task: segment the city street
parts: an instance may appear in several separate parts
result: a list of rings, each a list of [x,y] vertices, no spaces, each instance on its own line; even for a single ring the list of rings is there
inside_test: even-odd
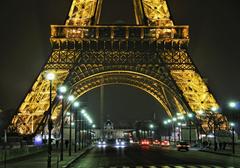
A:
[[[159,167],[176,167],[180,168],[185,167],[206,167],[204,168],[213,167],[239,167],[240,163],[240,159],[235,157],[225,156],[204,152],[201,152],[193,149],[188,152],[182,151],[183,152],[176,151],[176,149],[171,148],[149,147],[147,146],[143,147],[135,145],[136,146],[125,147],[127,148],[101,147],[96,147],[91,151],[76,162],[71,168],[81,168],[120,167],[152,167],[150,168]]]

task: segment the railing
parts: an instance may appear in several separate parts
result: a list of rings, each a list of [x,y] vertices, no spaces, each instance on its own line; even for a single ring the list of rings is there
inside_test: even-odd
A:
[[[124,40],[133,39],[150,39],[154,40],[159,39],[174,39],[185,40],[189,38],[189,27],[187,26],[172,26],[168,27],[144,26],[67,26],[55,25],[51,25],[51,38],[59,38],[82,39],[104,39],[117,40],[126,39]]]

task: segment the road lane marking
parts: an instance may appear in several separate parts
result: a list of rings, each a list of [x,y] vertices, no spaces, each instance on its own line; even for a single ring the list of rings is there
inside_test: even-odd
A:
[[[198,168],[195,166],[190,166],[192,165],[188,166],[186,167],[188,168]]]

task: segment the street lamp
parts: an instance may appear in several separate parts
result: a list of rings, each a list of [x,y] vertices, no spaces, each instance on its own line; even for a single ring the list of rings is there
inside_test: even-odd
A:
[[[81,116],[80,114],[81,118],[81,147],[83,150],[84,146],[84,141],[85,137],[84,134],[85,136],[84,132],[85,128],[84,120],[84,116],[83,116],[86,112],[86,110],[84,109],[81,110]]]
[[[182,124],[183,123],[179,122],[176,124],[180,127],[178,135],[179,142],[181,139],[181,134],[182,128]]]
[[[187,115],[189,124],[189,140],[190,146],[192,141],[191,131],[192,127],[191,128],[192,124],[191,119],[193,118],[193,114],[192,113],[188,113]]]
[[[75,129],[74,142],[74,151],[76,154],[77,150],[77,120],[78,116],[77,113],[78,115],[77,111],[76,107],[77,109],[80,105],[81,104],[77,101],[76,101],[73,103],[74,109],[75,107],[74,112],[75,116],[74,117],[75,124],[73,125],[75,125]]]
[[[165,119],[163,123],[165,124],[163,125],[165,125],[169,124],[168,123],[167,119],[166,121]]]
[[[228,104],[230,108],[236,108],[237,106],[237,102],[231,101],[232,102],[228,102],[230,103]]]
[[[50,72],[46,74],[46,79],[50,81],[50,89],[49,100],[50,106],[49,104],[48,119],[48,154],[47,167],[50,168],[51,168],[51,157],[52,153],[51,138],[51,132],[53,127],[52,124],[51,114],[52,110],[52,83],[55,78],[55,74]]]
[[[210,109],[214,112],[216,112],[220,109],[217,107],[213,107]]]
[[[74,100],[75,99],[73,95],[69,95],[71,96],[68,96],[68,101],[71,103],[70,108],[70,115],[69,130],[69,156],[71,156],[71,152],[72,140],[72,103]]]
[[[97,128],[96,127],[96,125],[94,124],[92,124],[92,131],[91,136],[91,140],[94,140],[94,133],[93,129]]]
[[[175,117],[172,118],[173,123],[173,127],[174,139],[174,143],[176,143],[176,129],[175,126],[176,128],[175,123],[177,120],[177,118]]]
[[[154,125],[152,124],[149,125],[150,130],[149,135],[150,136],[153,138],[153,134],[152,130],[154,129]]]
[[[171,132],[170,127],[170,123],[172,123],[172,120],[170,119],[167,120],[168,124],[168,137],[170,139],[168,139],[170,143],[171,137]]]
[[[234,135],[235,129],[234,130],[235,124],[236,123],[230,122],[230,125],[232,133],[232,153],[235,154],[235,139]]]
[[[61,148],[60,159],[62,162],[63,158],[63,145],[64,129],[64,97],[67,91],[67,87],[65,86],[60,86],[59,89],[60,94],[59,98],[62,100],[62,104],[61,117]]]

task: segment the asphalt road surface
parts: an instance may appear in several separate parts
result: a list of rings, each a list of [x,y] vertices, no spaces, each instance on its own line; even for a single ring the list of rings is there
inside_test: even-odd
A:
[[[156,168],[161,167],[166,168],[170,167],[181,168],[186,168],[184,167],[193,168],[199,167],[206,168],[220,168],[224,167],[233,168],[240,168],[240,158],[228,156],[218,155],[210,153],[202,152],[193,149],[187,152],[183,151],[180,152],[175,149],[171,148],[150,147],[134,145],[123,148],[109,147],[97,147],[97,146],[88,153],[75,162],[72,166],[72,168],[136,168]]]

